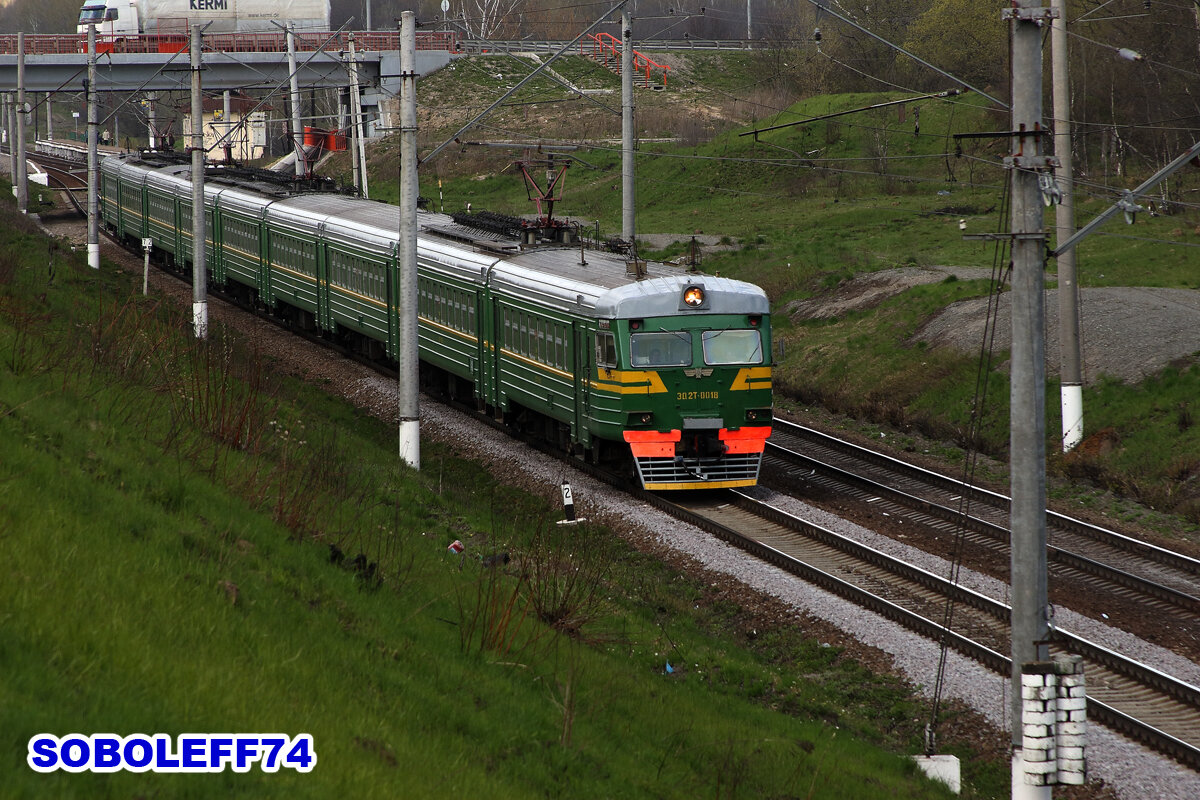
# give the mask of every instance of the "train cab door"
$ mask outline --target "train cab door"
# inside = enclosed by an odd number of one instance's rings
[[[397,244],[393,242],[389,254],[385,271],[385,289],[387,300],[387,315],[388,325],[386,350],[389,357],[398,358],[399,344],[399,269]]]
[[[333,326],[330,304],[330,285],[327,248],[325,235],[325,222],[317,225],[317,236],[314,241],[314,272],[316,280],[316,299],[317,311],[316,315],[318,327],[322,330],[331,330]]]
[[[273,302],[272,290],[270,276],[271,252],[270,231],[266,221],[269,204],[261,209],[256,223],[259,247],[258,269],[256,275],[255,286],[259,297],[270,306]]]
[[[590,406],[590,389],[593,358],[590,335],[577,320],[572,325],[572,337],[574,390],[573,440],[585,443],[590,438],[586,433]]]
[[[481,287],[472,295],[475,308],[474,316],[475,352],[472,365],[472,377],[474,384],[475,400],[480,410],[487,404],[490,390],[491,374],[487,345],[488,331],[492,328],[486,289]]]
[[[487,340],[485,344],[485,359],[491,372],[488,384],[487,405],[494,409],[494,415],[498,420],[503,409],[502,400],[504,395],[502,389],[502,349],[504,344],[503,333],[503,316],[506,312],[498,298],[490,297],[489,323],[487,327]]]

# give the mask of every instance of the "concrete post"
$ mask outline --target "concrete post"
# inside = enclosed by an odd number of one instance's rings
[[[1079,305],[1075,249],[1071,248],[1057,256],[1058,276],[1059,335],[1061,359],[1060,375],[1062,450],[1069,453],[1083,438],[1082,378]],[[1051,7],[1058,11],[1059,16],[1052,21],[1052,75],[1054,127],[1054,153],[1061,164],[1056,174],[1062,197],[1056,208],[1056,243],[1065,241],[1074,234],[1073,167],[1070,122],[1070,101],[1068,71],[1068,53],[1065,0],[1051,0]]]
[[[156,112],[156,108],[158,96],[156,92],[149,92],[146,96],[148,107],[148,141],[150,150],[156,150],[158,147],[159,139],[157,131]]]
[[[622,47],[621,73],[622,99],[622,239],[632,244],[636,235],[635,212],[634,149],[635,132],[633,82],[633,61],[632,16],[629,11],[623,9],[621,19]]]
[[[25,83],[25,32],[18,32],[17,52],[17,84],[16,135],[15,146],[17,157],[17,168],[13,177],[17,192],[17,202],[20,213],[26,214],[28,210],[28,194],[26,138],[27,114]]]
[[[231,91],[227,89],[223,93],[223,117],[222,136],[221,138],[224,143],[225,163],[228,165],[233,161],[234,145],[231,132],[233,126],[231,116]]]
[[[194,334],[197,339],[206,339],[208,326],[207,309],[206,240],[206,216],[204,202],[204,152],[201,74],[202,65],[201,42],[201,26],[197,24],[191,27],[190,53],[191,62],[191,176],[192,184],[193,316]]]
[[[98,200],[99,184],[98,153],[98,94],[96,84],[96,26],[92,24],[88,26],[87,41],[87,130],[88,162],[88,228],[87,241],[89,266],[95,269],[100,269],[99,223],[99,204]]]
[[[356,167],[355,171],[359,184],[361,195],[365,198],[369,198],[369,189],[365,148],[365,122],[363,115],[359,85],[358,67],[355,54],[355,46],[353,34],[351,34],[349,43],[350,69],[350,107],[353,120],[354,142],[354,148],[350,158]],[[414,54],[415,52],[415,31],[414,33]]]
[[[1013,797],[1023,800],[1050,800],[1050,787],[1028,785],[1024,779],[1021,672],[1023,664],[1046,660],[1049,627],[1047,615],[1044,372],[1044,277],[1045,239],[1038,171],[1046,166],[1039,134],[1042,120],[1042,79],[1041,38],[1047,16],[1039,0],[1020,0],[1003,13],[1012,21],[1012,154],[1008,160],[1012,174],[1011,213],[1013,279],[1010,422],[1012,634],[1011,710],[1013,761]]]
[[[303,133],[300,122],[300,96],[296,60],[294,23],[289,23],[287,29],[288,65],[290,76],[290,95],[291,117],[293,133],[293,144],[295,155],[295,174],[299,179],[307,176],[307,167],[305,153],[303,146]]]
[[[401,73],[400,112],[401,159],[400,172],[400,221],[398,256],[400,272],[398,363],[399,385],[399,455],[404,462],[416,469],[420,468],[418,388],[419,376],[418,353],[417,288],[417,208],[418,186],[416,143],[417,136],[415,14],[409,10],[401,13],[400,44],[400,69]]]

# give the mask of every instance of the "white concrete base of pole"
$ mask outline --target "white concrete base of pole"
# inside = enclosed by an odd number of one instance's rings
[[[920,755],[911,757],[926,776],[946,784],[954,794],[959,794],[961,790],[961,767],[959,758],[952,755],[937,755],[927,756]]]
[[[100,269],[100,247],[99,243],[88,243],[88,262],[90,267],[94,269]]]
[[[208,330],[207,302],[193,302],[193,325],[196,339],[206,339]]]
[[[1077,384],[1070,384],[1061,386],[1062,428],[1063,432],[1062,445],[1063,452],[1071,452],[1083,439],[1083,413],[1082,386]]]
[[[1012,765],[1012,773],[1011,796],[1012,800],[1052,800],[1052,786],[1044,785],[1031,785],[1026,782],[1026,768],[1022,748],[1017,748],[1013,750]]]
[[[399,426],[399,454],[402,461],[414,469],[420,470],[419,420],[402,420]]]

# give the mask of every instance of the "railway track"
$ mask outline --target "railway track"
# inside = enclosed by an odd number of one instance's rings
[[[939,538],[942,552],[948,552],[956,534],[965,538],[964,565],[1007,582],[1009,552],[1009,498],[839,440],[815,430],[777,420],[763,468],[774,485],[799,494],[830,493],[849,500],[879,516],[915,523]],[[1064,515],[1047,512],[1048,560],[1053,601],[1086,613],[1079,603],[1089,603],[1092,616],[1103,616],[1095,608],[1105,606],[1105,621],[1194,659],[1200,657],[1200,561]]]
[[[1007,607],[982,595],[948,584],[944,579],[853,543],[744,496],[729,492],[683,502],[635,490],[641,498],[766,560],[934,640],[946,639],[951,647],[1005,675],[1009,671]],[[1063,631],[1051,646],[1055,653],[1080,653],[1087,662],[1090,716],[1200,771],[1200,690]],[[958,611],[953,630],[945,630],[933,620],[941,618],[947,593],[954,597]],[[627,482],[572,458],[571,464],[627,490]]]
[[[1009,645],[1009,606],[803,520],[739,492],[731,491],[721,495],[678,500],[652,496],[646,499],[667,511],[787,571],[927,637],[941,642],[1004,675],[1010,672]],[[1195,769],[1200,771],[1200,689],[1060,628],[1050,645],[1052,655],[1077,654],[1086,664],[1089,716]],[[954,623],[949,631],[936,621],[942,618],[947,596],[955,601]]]
[[[86,163],[81,165],[78,160],[50,155],[45,153],[30,151],[27,155],[28,160],[38,165],[40,169],[46,173],[48,186],[51,190],[57,190],[64,193],[78,214],[86,216],[86,211],[81,205],[76,195],[80,193],[86,193],[88,184]],[[8,157],[9,153],[6,149],[3,154]]]

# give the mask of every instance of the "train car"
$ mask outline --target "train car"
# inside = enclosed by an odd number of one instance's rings
[[[515,219],[482,227],[471,217],[418,213],[418,326],[424,388],[476,405],[517,428],[599,462],[625,460],[644,488],[655,490],[722,488],[755,485],[772,418],[770,306],[763,290],[748,283],[696,273],[670,265],[629,261],[622,255],[571,245],[572,228],[532,229]],[[205,171],[206,263],[213,285],[264,306],[299,327],[318,331],[378,358],[394,358],[397,351],[399,209],[342,194],[300,192],[239,171],[216,169]],[[190,166],[133,155],[105,159],[101,166],[102,220],[111,233],[132,243],[149,236],[160,259],[186,271],[192,259]]]

